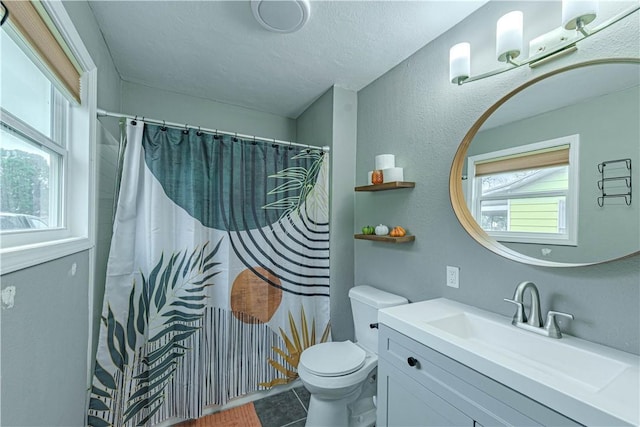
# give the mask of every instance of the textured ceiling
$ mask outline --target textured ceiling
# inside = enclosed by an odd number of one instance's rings
[[[112,55],[115,65],[123,80],[245,107],[294,119],[333,84],[356,91],[361,89],[483,5],[487,1],[311,1],[311,19],[300,31],[288,34],[272,33],[261,27],[253,18],[249,0],[230,1],[89,1]]]

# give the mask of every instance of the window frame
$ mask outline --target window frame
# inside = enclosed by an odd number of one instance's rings
[[[55,185],[50,190],[50,199],[57,199],[55,212],[53,216],[57,225],[40,230],[41,236],[34,235],[34,229],[29,229],[1,231],[2,247],[9,246],[17,246],[23,244],[36,243],[42,239],[53,240],[67,237],[65,220],[66,204],[65,190],[67,186],[67,161],[69,153],[67,147],[59,144],[41,133],[4,109],[0,105],[0,120],[27,142],[35,146],[38,145],[58,156],[60,160],[50,175],[56,174]],[[63,125],[66,129],[68,123]]]
[[[502,200],[506,197],[481,197],[481,177],[476,177],[476,164],[501,157],[512,156],[562,146],[569,145],[568,191],[543,191],[526,193],[526,198],[565,195],[566,227],[566,233],[544,233],[483,230],[491,237],[500,242],[539,244],[566,246],[578,246],[579,165],[579,133],[534,143],[527,144],[468,157],[467,170],[468,181],[467,202],[473,217],[480,226],[481,202],[485,200]],[[515,193],[513,199],[520,199],[523,194]],[[511,199],[506,198],[508,205]],[[509,216],[506,221],[510,222]]]
[[[5,274],[90,249],[94,246],[95,234],[96,130],[97,90],[97,68],[61,2],[50,2],[42,1],[42,5],[83,71],[80,83],[82,89],[80,105],[71,100],[71,106],[67,112],[68,125],[66,139],[66,160],[62,166],[65,170],[62,186],[63,208],[61,229],[34,230],[4,234],[0,238],[0,274]],[[6,31],[23,49],[27,46],[23,36],[16,31],[8,20],[0,31]],[[29,50],[27,54],[51,81],[51,73],[46,73],[46,67],[40,58]],[[54,121],[60,117],[53,117]]]

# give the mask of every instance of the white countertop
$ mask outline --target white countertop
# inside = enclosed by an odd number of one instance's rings
[[[545,405],[580,423],[587,425],[606,425],[611,423],[612,418],[634,425],[640,425],[640,356],[628,353],[563,334],[561,339],[550,338],[517,328],[511,324],[511,318],[502,316],[444,298],[441,298],[378,310],[379,322]],[[480,317],[500,328],[505,325],[514,330],[520,340],[525,339],[535,350],[539,345],[544,351],[536,354],[537,361],[529,360],[524,356],[500,348],[499,338],[490,344],[477,339],[467,339],[461,334],[451,333],[435,325],[440,321],[464,313]],[[554,371],[554,352],[566,354],[586,354],[597,362],[599,356],[614,366],[611,381],[601,375],[596,365],[579,373],[580,378],[573,378],[571,372]],[[507,330],[513,337],[515,332]]]

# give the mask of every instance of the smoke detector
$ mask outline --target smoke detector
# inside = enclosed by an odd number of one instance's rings
[[[256,20],[266,29],[274,32],[285,33],[290,33],[298,30],[303,27],[308,20],[310,15],[310,5],[309,0],[251,0],[251,9]]]

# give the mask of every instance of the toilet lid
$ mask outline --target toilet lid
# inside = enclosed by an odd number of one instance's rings
[[[332,342],[317,344],[303,351],[300,360],[300,364],[304,366],[306,370],[315,375],[327,377],[332,377],[346,375],[359,369],[364,365],[366,353],[362,348],[349,341],[342,342]]]

